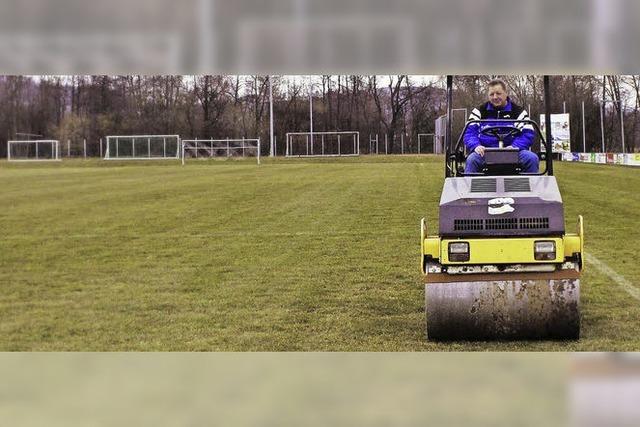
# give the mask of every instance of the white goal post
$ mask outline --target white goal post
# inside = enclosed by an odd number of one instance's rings
[[[290,132],[286,134],[286,144],[285,157],[319,157],[342,156],[360,156],[360,143],[358,131],[335,131],[333,132]]]
[[[104,160],[152,160],[179,159],[181,154],[180,147],[180,139],[179,135],[112,135],[106,137],[106,148]]]
[[[59,140],[9,140],[7,143],[7,161],[60,161]]]
[[[249,139],[245,138],[237,139],[204,139],[182,140],[181,149],[182,164],[184,165],[187,158],[200,159],[223,158],[252,157],[256,157],[258,165],[260,162],[260,139]]]
[[[437,154],[437,143],[436,145],[437,138],[436,134],[432,133],[418,133],[418,154],[422,154],[423,152],[428,153],[432,153]],[[431,145],[431,151],[427,151],[425,148]]]

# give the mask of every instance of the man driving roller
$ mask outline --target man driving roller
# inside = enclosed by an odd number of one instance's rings
[[[470,123],[464,135],[464,141],[468,154],[465,167],[465,173],[481,173],[485,165],[484,155],[486,147],[498,147],[498,141],[497,137],[481,133],[481,130],[490,126],[513,126],[519,130],[518,135],[507,135],[503,141],[505,146],[510,146],[519,150],[519,162],[522,172],[529,173],[535,173],[539,171],[539,160],[537,155],[529,150],[535,138],[535,133],[531,124],[518,122],[512,124],[496,121],[497,122]],[[523,120],[529,119],[527,111],[521,107],[512,102],[508,95],[506,84],[501,80],[495,79],[488,82],[488,102],[472,110],[468,120],[502,119]]]

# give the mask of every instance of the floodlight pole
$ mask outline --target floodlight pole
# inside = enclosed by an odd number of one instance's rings
[[[605,153],[605,145],[604,134],[603,115],[604,104],[602,101],[600,104],[600,121],[601,135],[602,153]]]
[[[274,131],[274,127],[273,104],[272,81],[271,76],[268,76],[269,87],[269,91],[270,125],[270,157],[275,157]]]
[[[312,94],[312,79],[311,81],[312,76],[310,74],[309,76],[309,101],[310,121],[310,142],[312,147],[313,145],[313,113]]]
[[[584,101],[582,101],[582,123],[583,143],[583,152],[586,153],[586,141],[585,122],[585,118]]]
[[[624,128],[623,109],[623,103],[621,98],[617,101],[619,102],[620,116],[621,134],[622,152],[624,155],[625,151]]]

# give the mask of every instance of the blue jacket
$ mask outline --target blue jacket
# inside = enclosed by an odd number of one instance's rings
[[[489,102],[473,109],[468,120],[493,119],[529,119],[527,112],[521,107],[511,101],[508,97],[506,107],[501,109],[497,109]],[[468,153],[471,152],[479,145],[487,147],[498,147],[498,142],[497,138],[479,134],[481,129],[488,126],[505,125],[505,123],[497,122],[488,122],[486,123],[473,123],[468,126],[463,138]],[[522,132],[518,137],[509,137],[504,140],[505,145],[510,145],[521,150],[529,150],[535,139],[536,134],[532,125],[527,123],[515,123],[514,126],[520,129]]]

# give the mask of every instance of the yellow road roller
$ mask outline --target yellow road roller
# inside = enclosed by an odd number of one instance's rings
[[[485,166],[480,173],[465,174],[464,132],[474,120],[467,122],[455,145],[451,144],[452,76],[447,76],[447,129],[445,141],[445,178],[440,200],[438,225],[431,225],[424,217],[421,222],[421,266],[425,281],[426,333],[429,340],[441,341],[464,340],[505,340],[578,339],[580,334],[580,274],[584,267],[583,258],[584,233],[582,216],[578,217],[575,233],[566,233],[562,198],[553,171],[550,114],[545,114],[546,138],[533,120],[492,119],[487,133],[499,139],[498,147],[485,150]],[[539,173],[522,173],[516,150],[503,144],[504,136],[516,132],[523,122],[534,128],[543,148],[538,155],[542,161]],[[550,111],[549,78],[544,76],[545,110]]]

